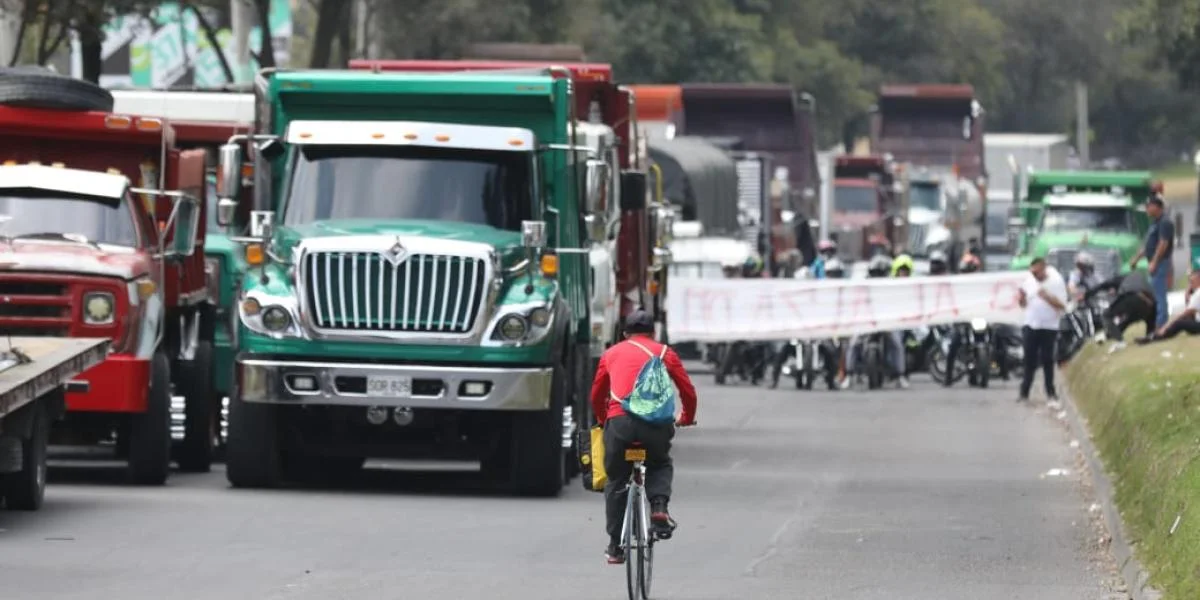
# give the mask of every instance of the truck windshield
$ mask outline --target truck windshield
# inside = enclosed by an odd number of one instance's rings
[[[1042,230],[1048,232],[1089,231],[1099,231],[1120,233],[1133,231],[1132,216],[1128,208],[1122,207],[1059,207],[1047,207],[1042,220]]]
[[[451,221],[490,225],[499,229],[520,230],[522,220],[530,220],[534,207],[531,157],[529,153],[407,147],[309,146],[296,150],[283,219],[285,225],[299,225],[329,219],[405,219]]]
[[[10,219],[0,229],[3,236],[53,239],[68,236],[81,236],[92,243],[135,247],[140,244],[131,208],[126,200],[108,203],[95,199],[46,196],[32,197],[0,194],[0,214]]]
[[[838,212],[869,212],[874,213],[878,211],[878,205],[876,191],[873,187],[844,186],[835,186],[834,199],[834,210]]]
[[[936,185],[918,184],[913,184],[910,189],[910,206],[922,208],[934,211],[941,211],[940,187]]]

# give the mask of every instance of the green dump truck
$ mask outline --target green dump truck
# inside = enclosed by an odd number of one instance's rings
[[[1012,262],[1012,269],[1026,269],[1035,256],[1041,256],[1065,275],[1073,268],[1076,255],[1084,249],[1095,258],[1098,275],[1105,278],[1129,271],[1129,263],[1144,241],[1149,225],[1145,204],[1156,187],[1149,172],[1069,172],[1048,171],[1029,174],[1023,197],[1013,198],[1019,214],[1010,219],[1010,234],[1016,237],[1016,252]],[[1014,186],[1018,195],[1022,188]]]
[[[556,495],[573,473],[573,433],[588,423],[590,284],[585,218],[609,192],[589,170],[597,168],[576,139],[570,81],[550,71],[522,74],[335,71],[263,72],[256,82],[258,134],[234,137],[221,151],[219,221],[233,220],[244,142],[255,164],[255,203],[244,253],[248,267],[239,290],[237,344],[227,446],[227,477],[235,487],[269,487],[300,473],[346,473],[360,468],[367,458],[433,458],[479,460],[484,474],[527,495]],[[629,179],[642,188],[623,192],[645,194],[644,180]]]

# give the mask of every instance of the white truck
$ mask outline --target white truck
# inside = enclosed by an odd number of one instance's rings
[[[48,444],[51,423],[64,415],[66,409],[65,392],[86,391],[87,381],[74,381],[78,375],[105,360],[110,341],[106,339],[49,337],[5,337],[0,343],[0,405],[0,500],[8,510],[38,510],[42,505],[46,483]]]
[[[1068,136],[1059,134],[1015,133],[985,133],[984,138],[986,172],[991,174],[988,187],[988,198],[986,215],[985,260],[989,270],[1007,270],[1013,249],[1007,225],[1011,213],[1016,191],[1025,187],[1019,183],[1027,172],[1068,169],[1070,149]],[[1018,168],[1018,174],[1012,171],[1014,165]]]

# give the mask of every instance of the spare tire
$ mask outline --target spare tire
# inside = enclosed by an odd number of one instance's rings
[[[60,75],[48,69],[34,66],[22,66],[10,68],[0,68],[0,105],[34,108],[69,110],[88,110],[111,112],[113,105],[112,95],[106,90],[92,83]]]

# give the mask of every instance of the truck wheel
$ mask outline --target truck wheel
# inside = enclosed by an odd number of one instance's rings
[[[43,505],[47,472],[47,446],[50,428],[50,419],[39,402],[29,408],[34,411],[31,437],[21,442],[22,460],[21,471],[4,475],[0,480],[4,499],[8,510],[36,511]]]
[[[567,369],[560,365],[555,368],[552,380],[550,410],[523,412],[514,415],[512,423],[512,456],[511,469],[514,487],[518,494],[532,496],[551,497],[559,495],[564,483],[566,452],[562,447],[562,417],[569,390]]]
[[[61,75],[47,69],[35,67],[24,66],[0,69],[0,105],[16,106],[34,108],[72,110],[91,110],[111,113],[113,106],[113,96],[105,89],[92,83]]]
[[[162,485],[169,475],[171,456],[171,385],[170,362],[165,353],[161,349],[154,354],[151,365],[150,385],[145,412],[133,415],[131,419],[128,468],[131,479],[136,483],[146,485]]]
[[[185,412],[184,439],[178,448],[177,459],[181,471],[202,473],[210,470],[214,452],[214,440],[217,435],[220,398],[215,397],[213,390],[213,376],[212,367],[213,347],[210,341],[199,341],[192,361],[185,363],[179,378],[185,397]]]
[[[282,460],[279,444],[276,407],[270,404],[250,403],[239,400],[236,387],[231,394],[229,410],[228,439],[226,445],[226,469],[227,479],[234,488],[268,488],[278,486],[281,480]]]

